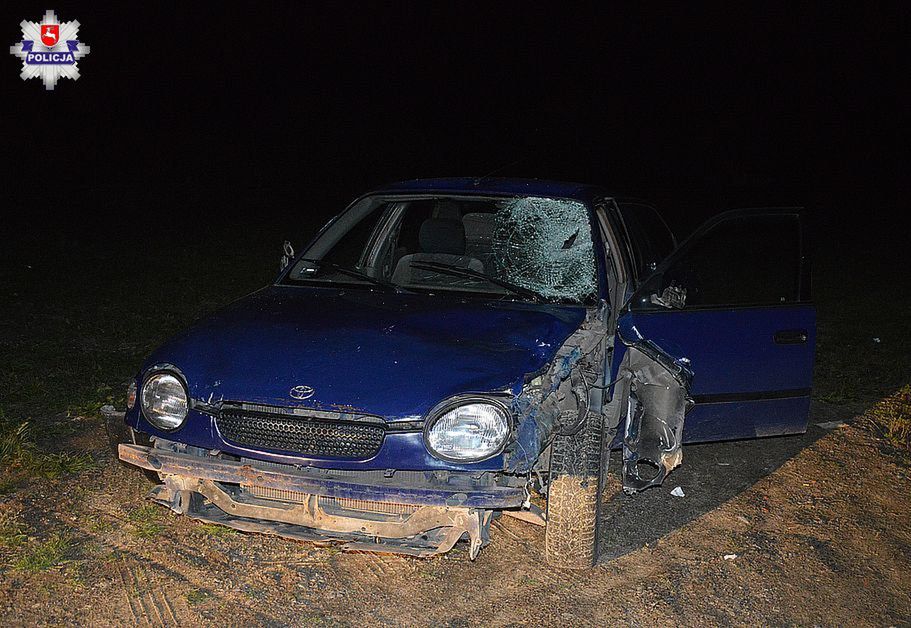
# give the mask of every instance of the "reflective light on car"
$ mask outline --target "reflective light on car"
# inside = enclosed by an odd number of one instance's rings
[[[128,409],[132,409],[135,405],[137,396],[137,386],[135,380],[132,380],[129,384],[127,389],[126,400]]]
[[[147,379],[142,388],[141,399],[142,412],[146,419],[155,426],[164,430],[173,430],[180,426],[186,418],[188,407],[188,398],[184,385],[177,376],[169,372],[161,372],[153,375]]]
[[[425,442],[430,452],[438,458],[463,462],[484,460],[498,453],[504,445],[509,433],[509,423],[506,410],[499,405],[483,402],[472,402],[462,404],[445,411],[429,421],[425,433]]]

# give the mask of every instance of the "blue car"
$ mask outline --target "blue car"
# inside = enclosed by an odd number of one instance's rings
[[[803,213],[794,207],[735,210],[714,218],[679,245],[661,217],[648,204],[616,198],[594,186],[546,181],[488,178],[416,180],[387,186],[360,197],[327,225],[299,255],[290,254],[274,283],[237,301],[178,335],[149,357],[129,387],[125,421],[132,436],[118,447],[121,460],[158,474],[151,498],[178,513],[239,529],[340,544],[343,548],[427,556],[445,552],[465,538],[472,559],[487,542],[491,518],[510,515],[545,526],[545,556],[555,566],[585,568],[597,560],[600,495],[611,448],[623,447],[623,489],[632,494],[660,484],[683,460],[683,443],[802,433],[807,426],[815,342],[815,311],[810,301],[809,262]]]

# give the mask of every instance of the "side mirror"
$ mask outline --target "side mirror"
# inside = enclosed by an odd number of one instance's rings
[[[284,270],[288,266],[295,255],[294,249],[292,245],[289,241],[284,241],[282,248],[283,254],[280,260],[280,270]]]
[[[665,288],[660,296],[656,292],[650,296],[650,303],[669,309],[683,309],[685,306],[687,291],[684,287],[677,285],[673,281]]]

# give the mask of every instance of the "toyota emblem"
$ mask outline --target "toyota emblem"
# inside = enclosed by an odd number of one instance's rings
[[[311,398],[315,392],[313,388],[309,386],[302,385],[298,385],[290,389],[289,394],[293,399],[300,400],[305,400]]]

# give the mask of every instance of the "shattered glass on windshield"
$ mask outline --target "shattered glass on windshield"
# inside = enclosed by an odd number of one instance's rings
[[[548,298],[581,301],[595,294],[595,260],[587,210],[584,205],[575,201],[534,197],[519,197],[502,202],[496,215],[495,226],[492,236],[492,253],[500,277],[514,284],[534,291]]]

